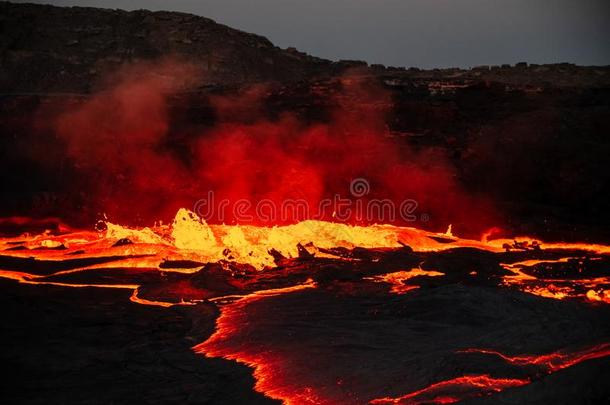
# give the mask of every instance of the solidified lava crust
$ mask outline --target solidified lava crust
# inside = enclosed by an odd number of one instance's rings
[[[287,245],[270,253],[263,245],[251,245],[258,253],[251,264],[212,259],[219,247],[209,242],[207,250],[199,251],[178,248],[163,238],[167,231],[115,228],[105,234],[81,232],[35,235],[1,239],[0,276],[22,289],[68,292],[66,300],[77,296],[75,312],[85,296],[103,297],[114,292],[123,306],[179,314],[196,329],[203,323],[206,334],[194,334],[181,326],[181,347],[200,361],[203,368],[239,377],[240,390],[229,396],[218,387],[200,387],[190,380],[194,396],[217,402],[231,398],[252,402],[279,400],[287,404],[413,404],[482,401],[488,398],[523,398],[523,392],[542,398],[601,401],[610,394],[602,382],[610,354],[610,309],[607,305],[609,248],[601,245],[569,244],[525,244],[526,240],[513,242],[514,248],[503,249],[501,241],[475,241],[451,237],[451,241],[437,242],[439,236],[409,228],[379,227],[369,229],[369,247],[319,247],[314,243],[299,242],[293,256]],[[244,371],[230,362],[242,363],[252,368],[254,390],[265,396],[251,397],[244,392]],[[418,250],[404,246],[376,247],[375,232],[381,232],[381,245],[397,234],[412,241]],[[589,387],[588,391],[574,393],[571,384],[560,383],[566,374]],[[210,308],[220,310],[214,329]],[[275,265],[257,269],[254,264],[273,261]],[[208,233],[228,231],[211,227]],[[115,243],[127,237],[132,243]],[[37,376],[42,383],[50,377]],[[172,327],[159,333],[172,333]],[[259,238],[264,230],[255,230]]]

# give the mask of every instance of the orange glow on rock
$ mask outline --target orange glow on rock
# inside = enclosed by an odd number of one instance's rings
[[[599,291],[592,290],[588,290],[586,294],[586,298],[590,301],[595,302],[601,302],[605,303],[610,304],[610,290],[605,289],[603,289]]]
[[[460,352],[465,353],[477,353],[495,355],[512,364],[520,366],[534,365],[542,368],[545,372],[550,373],[569,367],[584,361],[603,357],[610,356],[610,343],[604,343],[588,348],[573,352],[560,351],[548,354],[538,355],[520,355],[510,356],[497,351],[484,349],[468,349]]]
[[[315,287],[315,283],[310,280],[303,284],[284,288],[259,291],[242,297],[228,306],[224,306],[221,314],[216,323],[216,331],[209,339],[193,348],[196,352],[204,354],[209,357],[221,357],[239,362],[254,368],[255,390],[271,398],[282,400],[286,405],[315,404],[323,403],[316,395],[313,389],[309,387],[301,390],[294,390],[287,388],[281,388],[277,386],[277,377],[274,371],[274,364],[282,359],[275,359],[271,353],[264,358],[249,355],[246,347],[241,352],[230,352],[223,348],[224,340],[234,334],[240,333],[237,327],[241,321],[247,322],[247,313],[243,310],[245,306],[253,301],[274,295],[283,294]]]
[[[370,404],[380,405],[397,404],[407,405],[428,404],[445,404],[454,403],[470,397],[486,395],[504,390],[508,388],[521,386],[529,383],[529,380],[517,379],[494,378],[487,375],[477,375],[473,376],[464,376],[436,383],[417,391],[395,398],[386,397],[372,400]],[[457,396],[456,391],[460,393]]]
[[[386,274],[382,276],[379,276],[372,278],[376,281],[387,283],[391,285],[390,292],[397,294],[404,294],[414,289],[418,288],[417,286],[405,284],[411,278],[422,276],[433,277],[443,276],[444,273],[433,271],[427,271],[419,268],[415,268],[408,271],[400,271]]]

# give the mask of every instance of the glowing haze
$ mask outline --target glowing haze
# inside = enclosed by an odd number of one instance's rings
[[[390,96],[374,83],[349,74],[339,79],[339,89],[329,104],[328,119],[323,122],[306,123],[290,112],[273,119],[261,113],[267,86],[258,84],[233,95],[208,97],[216,118],[215,125],[185,139],[180,138],[180,130],[169,131],[172,124],[168,103],[172,93],[189,85],[193,70],[187,62],[171,60],[127,66],[108,79],[104,89],[79,106],[67,106],[50,124],[65,143],[67,154],[81,171],[89,174],[95,195],[90,200],[113,221],[133,223],[140,219],[149,224],[156,220],[170,220],[181,206],[191,208],[213,193],[207,204],[218,210],[201,216],[213,223],[246,223],[264,225],[289,224],[309,219],[336,220],[354,224],[391,223],[445,230],[450,223],[459,224],[460,231],[480,231],[498,223],[489,203],[480,196],[468,195],[456,180],[453,166],[441,150],[433,148],[414,150],[391,136],[385,124],[385,116],[393,106]],[[302,206],[291,206],[281,215],[268,215],[256,210],[259,202],[268,202],[267,207],[282,206],[287,200],[302,202],[310,211],[304,211]],[[336,200],[337,196],[349,203],[367,204],[367,208],[344,210],[337,204],[321,208],[321,201]],[[168,146],[177,138],[181,139],[182,153]],[[389,212],[404,206],[403,202],[413,202],[406,212]],[[368,202],[385,201],[384,205],[368,209]],[[224,200],[229,203],[228,209],[221,212],[219,206]],[[243,111],[248,111],[237,123],[233,119]],[[248,204],[241,208],[234,206],[240,201]],[[354,179],[361,179],[363,184],[354,184]]]

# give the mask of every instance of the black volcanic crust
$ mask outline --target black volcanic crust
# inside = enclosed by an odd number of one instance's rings
[[[488,397],[480,397],[483,393],[463,395],[464,403],[517,404],[592,404],[609,402],[610,357],[605,353],[564,369],[552,371],[538,363],[514,364],[490,353],[464,352],[469,349],[489,349],[512,356],[572,353],[610,341],[609,305],[584,301],[579,298],[560,300],[529,294],[503,284],[501,277],[507,272],[498,263],[521,263],[525,260],[551,260],[559,257],[592,255],[583,251],[537,250],[495,253],[462,247],[442,252],[414,252],[410,248],[334,250],[356,260],[308,257],[283,260],[276,268],[250,273],[238,263],[208,263],[193,274],[113,267],[47,276],[39,281],[62,283],[66,286],[18,284],[15,280],[0,279],[0,369],[4,377],[3,399],[6,403],[117,404],[270,404],[275,402],[253,391],[252,368],[220,359],[217,353],[208,358],[191,350],[214,334],[222,337],[214,345],[228,353],[246,353],[239,358],[259,359],[257,365],[272,364],[274,387],[290,392],[295,387],[312,387],[316,393],[334,403],[361,404],[383,396],[397,397],[462,376],[490,375],[496,378],[519,379],[529,383]],[[608,255],[582,261],[584,268],[574,261],[564,275],[559,274],[564,262],[547,263],[546,272],[558,283],[607,274]],[[224,299],[166,308],[130,302],[131,290],[90,287],[102,283],[116,286],[137,283],[140,299],[177,303],[204,296]],[[414,277],[391,286],[375,277],[419,265],[424,269],[437,269],[442,275]],[[308,288],[235,301],[235,296],[302,285],[308,279],[316,282]],[[30,261],[12,262],[0,255],[0,266],[30,272]],[[403,294],[391,293],[390,287],[416,287]],[[525,274],[537,274],[536,265],[521,268]],[[42,260],[38,267],[50,269],[54,264]],[[460,390],[453,387],[447,392],[461,398]],[[60,261],[70,268],[74,260],[67,258]]]
[[[218,311],[207,304],[190,307],[163,308],[142,306],[128,302],[129,292],[118,290],[64,288],[60,287],[19,285],[12,281],[0,280],[0,305],[3,322],[0,339],[4,348],[0,353],[1,367],[4,377],[3,399],[9,403],[33,404],[48,403],[79,404],[138,403],[155,404],[224,404],[229,403],[280,404],[253,391],[252,369],[234,362],[195,354],[190,347],[205,340],[213,332]],[[255,338],[269,338],[278,345],[287,328],[298,328],[300,349],[318,344],[325,348],[334,333],[345,339],[358,337],[361,326],[349,334],[335,324],[337,315],[344,319],[342,325],[359,324],[358,316],[362,316],[361,307],[382,312],[374,319],[365,319],[372,326],[365,329],[370,340],[368,345],[351,346],[346,343],[328,347],[321,364],[331,361],[328,353],[336,357],[359,349],[367,355],[368,372],[377,367],[389,375],[398,368],[398,383],[404,385],[414,375],[400,371],[401,362],[391,363],[396,358],[407,359],[415,344],[425,347],[426,341],[413,340],[411,335],[422,329],[434,336],[427,344],[437,346],[465,338],[469,329],[472,338],[478,331],[492,329],[486,323],[502,314],[508,315],[513,322],[503,323],[504,327],[485,337],[493,343],[495,336],[506,342],[528,333],[542,346],[558,347],[566,341],[566,336],[587,336],[593,326],[602,324],[605,313],[597,313],[597,320],[578,305],[509,293],[494,295],[490,290],[454,285],[429,291],[431,295],[383,298],[367,297],[335,299],[325,292],[306,292],[261,302],[251,310],[256,311],[272,305],[275,317],[268,321],[272,327],[268,332],[257,328]],[[610,362],[605,358],[585,362],[532,382],[528,385],[486,397],[468,399],[462,403],[483,404],[552,403],[560,404],[603,403],[608,397],[607,379],[610,374]],[[455,361],[437,361],[446,351],[424,359],[424,371],[450,374],[460,370]],[[494,358],[472,355],[458,358],[468,360],[471,367],[494,368],[499,372],[509,372],[509,368]],[[472,328],[461,326],[455,334],[446,333],[440,340],[438,332],[463,321]],[[392,350],[381,351],[375,348],[389,342],[395,345]],[[440,377],[436,375],[418,383],[424,386]],[[311,333],[318,330],[324,325],[325,334],[317,337]],[[503,312],[493,305],[499,303],[512,312]],[[410,320],[405,312],[417,315],[419,320]],[[295,314],[299,322],[287,321]],[[530,344],[530,340],[522,339],[518,343]],[[388,323],[389,327],[380,327],[380,323]]]
[[[129,302],[130,291],[97,289],[72,289],[18,285],[10,281],[0,280],[0,313],[3,318],[0,339],[3,348],[0,352],[1,368],[4,377],[2,398],[5,403],[35,404],[46,403],[76,404],[143,403],[150,404],[233,403],[270,404],[279,403],[251,390],[254,382],[249,368],[219,359],[208,359],[193,352],[190,347],[207,338],[213,331],[218,311],[209,304],[201,304],[193,308],[181,307],[167,311],[163,308],[137,305]]]

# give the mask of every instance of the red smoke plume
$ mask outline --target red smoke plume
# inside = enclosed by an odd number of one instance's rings
[[[168,104],[170,96],[197,83],[196,69],[189,65],[172,61],[165,61],[154,65],[142,64],[123,69],[108,82],[106,91],[102,91],[76,109],[62,113],[57,122],[57,133],[67,142],[67,153],[96,184],[95,197],[110,219],[124,221],[170,219],[180,206],[191,208],[197,200],[208,197],[212,190],[216,201],[247,199],[254,205],[263,199],[279,205],[287,199],[305,200],[312,208],[309,213],[319,214],[318,202],[336,195],[354,200],[350,192],[350,182],[357,177],[367,180],[370,190],[359,198],[363,203],[373,199],[388,199],[397,204],[406,199],[418,201],[414,226],[422,226],[421,220],[431,219],[426,227],[444,227],[450,223],[469,224],[470,230],[490,225],[490,205],[464,194],[455,178],[454,169],[441,150],[430,149],[416,151],[392,137],[386,125],[386,115],[392,112],[391,95],[371,82],[348,75],[340,80],[340,90],[328,102],[328,122],[305,123],[292,113],[270,120],[265,114],[264,104],[267,91],[266,85],[257,85],[230,96],[210,96],[209,101],[215,112],[217,124],[187,142],[187,156],[177,154],[171,146],[172,140],[180,136],[171,130],[172,119]],[[234,222],[230,209],[223,216],[211,215],[212,221]],[[302,216],[275,217],[273,223],[302,221]],[[390,222],[363,218],[353,215],[346,219],[350,222]],[[321,218],[331,220],[333,211],[322,212]],[[251,207],[252,222],[261,222]],[[406,224],[397,214],[395,222]]]

